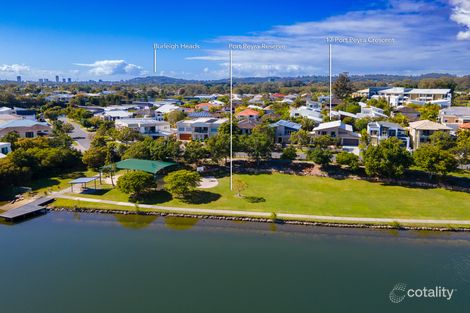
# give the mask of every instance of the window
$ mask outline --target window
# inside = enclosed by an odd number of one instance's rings
[[[25,135],[26,138],[34,138],[34,132],[26,132]]]
[[[9,151],[10,150],[6,147],[2,147],[1,149],[1,153],[3,154],[7,154]]]
[[[178,131],[183,132],[185,131],[185,128],[184,127],[180,127],[179,129],[178,127]]]

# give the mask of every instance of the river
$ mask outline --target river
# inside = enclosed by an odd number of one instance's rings
[[[82,214],[52,212],[14,225],[0,224],[0,273],[0,312],[12,313],[99,312],[202,312],[449,312],[469,311],[470,306],[470,233],[448,233],[334,228],[217,221],[163,217],[116,215]],[[439,287],[436,292],[445,288],[453,291],[452,297],[412,297],[408,292]],[[394,299],[401,303],[392,303],[388,294],[398,282],[407,286],[394,292]]]

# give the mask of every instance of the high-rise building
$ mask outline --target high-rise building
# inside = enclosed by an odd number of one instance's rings
[[[39,83],[43,83],[44,81],[44,79],[40,78],[39,81]]]
[[[71,78],[68,78],[67,81],[69,83],[73,82],[72,81]]]
[[[64,77],[62,80],[63,83],[66,83],[66,79]]]
[[[60,79],[59,81],[59,77],[57,74],[55,77],[56,83],[59,83]]]
[[[16,78],[18,83],[21,83],[22,81],[22,77],[21,76],[17,76],[17,78]]]

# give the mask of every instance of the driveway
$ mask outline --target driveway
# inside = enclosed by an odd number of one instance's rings
[[[65,117],[59,117],[59,120],[63,121],[65,123],[69,123],[74,126],[74,130],[69,134],[72,138],[77,144],[75,147],[79,150],[83,152],[89,149],[90,147],[91,141],[93,137],[93,133],[91,133],[83,129],[81,125]]]

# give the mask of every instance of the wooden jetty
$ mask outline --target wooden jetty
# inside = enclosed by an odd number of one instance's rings
[[[2,218],[7,221],[12,222],[17,220],[26,218],[33,215],[43,213],[46,211],[46,205],[55,199],[48,197],[43,197],[38,199],[14,209],[9,210],[0,214],[0,218]]]

